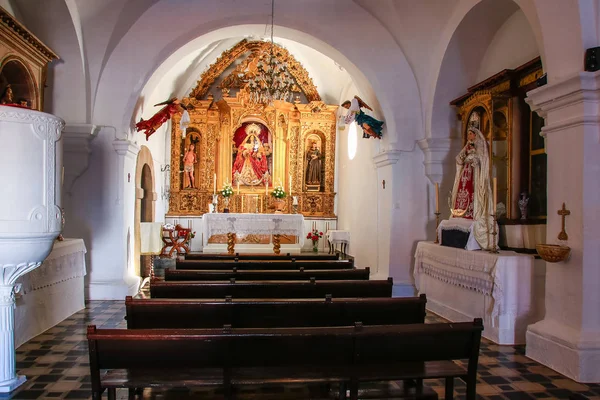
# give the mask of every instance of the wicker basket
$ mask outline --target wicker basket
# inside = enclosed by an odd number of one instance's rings
[[[566,260],[569,256],[571,251],[570,247],[560,245],[544,244],[536,244],[536,250],[543,260],[553,263],[560,262]]]

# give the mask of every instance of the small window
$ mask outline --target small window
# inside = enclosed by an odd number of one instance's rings
[[[357,143],[358,139],[357,134],[357,125],[355,121],[353,121],[350,125],[348,131],[348,155],[350,160],[353,160],[356,155],[357,149]]]

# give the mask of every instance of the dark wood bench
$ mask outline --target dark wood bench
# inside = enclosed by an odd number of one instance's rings
[[[239,270],[234,267],[232,271],[220,270],[189,270],[165,269],[164,281],[213,281],[217,280],[224,281],[233,278],[237,280],[289,280],[308,280],[312,279],[321,280],[368,280],[370,275],[370,268],[359,269],[319,270],[305,270],[302,268],[299,270]]]
[[[479,318],[472,323],[427,324],[375,326],[298,328],[244,329],[137,330],[98,329],[94,326],[88,327],[89,354],[93,399],[100,399],[103,391],[108,388],[109,399],[115,399],[116,388],[175,387],[213,386],[222,388],[226,399],[231,399],[236,389],[245,385],[278,386],[290,383],[340,383],[340,398],[345,398],[346,383],[349,384],[351,399],[355,400],[362,382],[417,379],[417,392],[423,392],[422,379],[446,378],[446,399],[452,399],[454,377],[466,380],[466,399],[474,400],[476,396],[476,377],[482,322]],[[468,359],[468,366],[466,371],[452,360]]]
[[[293,258],[297,260],[336,260],[340,257],[336,254],[292,254],[288,253],[284,255],[282,254],[279,255],[272,253],[259,254],[241,253],[231,255],[229,254],[216,254],[194,253],[188,253],[185,257],[186,260],[236,260],[234,259],[243,260],[290,260]]]
[[[353,262],[348,260],[337,260],[329,261],[325,260],[313,261],[308,261],[304,260],[300,261],[291,260],[283,261],[245,260],[236,261],[232,260],[185,260],[183,261],[176,261],[176,269],[183,270],[183,269],[196,270],[231,270],[235,267],[239,270],[299,270],[302,268],[306,270],[327,269],[350,269],[354,268]]]
[[[393,284],[392,277],[385,280],[325,281],[238,281],[233,279],[229,282],[213,281],[185,281],[177,282],[152,280],[150,286],[150,294],[152,298],[224,298],[229,296],[235,299],[242,298],[325,298],[328,294],[335,298],[374,297],[391,297]]]
[[[328,299],[246,299],[221,301],[196,299],[192,300],[168,299],[133,299],[130,295],[125,300],[127,325],[129,329],[217,328],[227,325],[237,328],[304,327],[321,326],[350,326],[359,320],[365,325],[388,325],[424,323],[426,302],[426,297],[423,293],[420,297],[400,298]]]

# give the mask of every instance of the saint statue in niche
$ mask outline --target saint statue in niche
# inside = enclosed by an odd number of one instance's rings
[[[315,140],[313,140],[309,149],[306,154],[306,160],[307,164],[306,173],[306,185],[321,185],[321,153],[319,149]]]
[[[194,168],[197,161],[197,157],[195,147],[195,143],[190,143],[186,152],[183,159],[184,165],[184,169],[185,177],[187,180],[185,188],[190,188],[195,189],[195,175]]]
[[[452,214],[453,218],[461,218],[473,220],[473,234],[476,240],[482,248],[487,249],[491,248],[493,239],[491,234],[494,223],[492,215],[493,211],[493,202],[490,181],[490,161],[488,143],[480,130],[471,125],[467,132],[467,143],[456,158],[456,173],[451,200]]]
[[[270,160],[271,150],[271,146],[269,142],[270,136],[268,130],[264,125],[257,123],[247,123],[238,129],[234,135],[234,141],[235,155],[232,170],[232,181],[251,186],[262,184],[269,181],[271,164]]]

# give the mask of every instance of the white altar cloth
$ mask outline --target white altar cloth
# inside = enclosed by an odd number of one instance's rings
[[[17,280],[17,284],[22,284],[16,299],[15,322],[15,343],[16,347],[35,336],[52,327],[79,310],[85,308],[84,297],[84,277],[86,273],[85,255],[86,251],[85,245],[82,239],[66,239],[62,242],[56,241],[52,251],[40,267],[21,277]]]
[[[297,236],[299,240],[304,237],[304,218],[302,214],[264,214],[242,213],[214,213],[212,214],[204,214],[203,219],[203,238],[204,252],[220,251],[227,246],[209,244],[208,241],[211,236],[221,234],[234,233],[238,234],[271,235],[277,234]],[[285,245],[280,246],[282,253],[289,252],[299,253],[302,245],[298,244],[290,247]],[[260,250],[260,246],[255,249],[247,248],[242,245],[235,245],[236,250],[253,252],[256,250]]]
[[[419,242],[416,249],[414,274],[417,291],[427,294],[427,309],[453,322],[469,321],[477,317],[483,318],[484,322],[483,336],[499,344],[514,344],[525,343],[526,327],[544,317],[545,275],[545,262],[535,262],[534,256],[507,251],[494,254],[484,251],[470,251],[437,245],[430,242]]]

